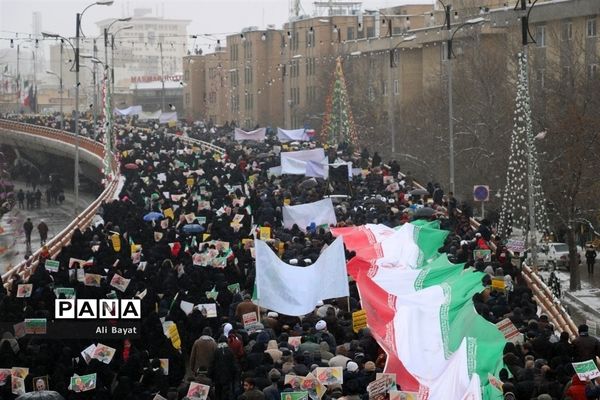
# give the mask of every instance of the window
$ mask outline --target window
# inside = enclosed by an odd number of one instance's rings
[[[190,93],[186,93],[185,96],[185,103],[186,105],[190,104]]]
[[[187,68],[184,73],[184,81],[187,81],[185,82],[189,81],[189,71]]]
[[[298,60],[292,60],[290,64],[290,76],[293,78],[295,78],[299,76],[299,65]]]
[[[291,34],[291,48],[292,50],[296,50],[298,49],[299,41],[299,35],[298,31],[293,31]]]
[[[587,73],[587,75],[588,79],[592,79],[596,78],[598,69],[598,64],[588,64]]]
[[[216,103],[216,92],[213,91],[209,93],[209,100],[208,98],[209,103],[213,104]]]
[[[239,97],[237,93],[231,95],[231,108],[232,112],[239,112]]]
[[[385,82],[382,82],[382,94],[383,96],[387,96],[388,94],[388,87],[387,82],[383,81]]]
[[[306,74],[307,76],[311,76],[315,74],[316,68],[315,58],[307,58],[306,61]]]
[[[587,30],[587,37],[596,37],[597,35],[597,29],[596,18],[595,16],[593,17],[589,17],[587,21],[587,27],[586,32]]]
[[[253,110],[253,103],[254,105],[253,98],[253,94],[247,94],[245,97],[245,110],[248,111]]]
[[[247,84],[252,84],[253,78],[253,74],[252,67],[247,66],[245,69],[244,83]]]
[[[395,48],[393,55],[393,61],[394,67],[397,67],[399,65],[400,61],[400,52],[396,49]]]
[[[441,49],[441,60],[443,61],[447,61],[448,59],[448,49],[447,42],[442,42]]]
[[[347,32],[346,39],[349,40],[353,40],[354,38],[354,27],[349,27],[347,28]]]
[[[399,84],[399,80],[395,79],[397,80],[394,80],[394,95],[397,96],[399,95],[400,89]]]
[[[544,25],[539,25],[537,26],[536,27],[536,42],[538,47],[546,47],[546,42],[545,38],[546,26]]]
[[[374,27],[368,27],[367,30],[367,38],[371,38],[375,36],[375,31]]]
[[[537,71],[537,80],[539,84],[539,87],[543,89],[544,87],[545,89],[545,70],[543,69],[541,69]]]
[[[238,59],[238,45],[236,44],[232,44],[230,48],[230,60],[233,61],[237,61]]]
[[[243,42],[244,52],[244,58],[247,59],[252,57],[252,41],[248,40],[246,40]]]
[[[308,86],[306,92],[306,102],[309,103],[314,102],[316,99],[316,86]]]
[[[568,21],[562,24],[562,28],[561,39],[564,41],[568,41],[572,40],[572,22]]]
[[[374,101],[375,96],[374,95],[374,90],[372,86],[370,86],[369,85],[367,94],[369,101]]]
[[[311,29],[305,31],[305,35],[306,47],[314,47],[314,32],[311,27]]]
[[[299,88],[295,87],[297,88],[291,88],[290,91],[290,105],[294,106],[295,105],[299,105],[300,103],[300,92]]]
[[[239,84],[239,80],[238,71],[236,70],[230,72],[230,85],[233,89],[233,87],[237,87]]]

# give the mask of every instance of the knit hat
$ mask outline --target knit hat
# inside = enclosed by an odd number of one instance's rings
[[[327,325],[325,321],[324,320],[320,320],[316,323],[315,328],[315,329],[319,331],[324,330],[327,328]]]
[[[346,369],[350,372],[354,372],[358,370],[358,364],[352,361],[349,361],[346,366]]]
[[[276,369],[274,368],[270,370],[268,374],[268,378],[272,381],[277,381],[280,379],[281,375],[281,373]]]

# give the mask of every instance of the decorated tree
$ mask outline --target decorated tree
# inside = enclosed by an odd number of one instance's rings
[[[537,152],[535,145],[535,138],[532,132],[532,126],[527,69],[527,57],[523,52],[518,55],[519,69],[517,86],[516,107],[514,113],[514,126],[512,131],[510,152],[506,180],[506,185],[503,191],[502,206],[498,229],[500,236],[507,237],[515,230],[528,231],[528,219],[528,162],[532,162],[534,207],[535,211],[536,231],[541,232],[547,231],[548,219],[544,202],[544,194],[541,184],[541,179],[538,167]]]
[[[338,145],[343,143],[356,146],[357,142],[357,137],[356,130],[352,113],[347,89],[343,71],[341,58],[339,56],[336,61],[336,66],[330,92],[326,99],[326,107],[322,131],[322,141],[326,142],[330,145]]]

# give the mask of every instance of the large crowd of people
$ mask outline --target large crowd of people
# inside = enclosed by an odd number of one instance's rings
[[[417,194],[413,176],[401,174],[397,161],[383,163],[379,155],[353,151],[348,147],[326,149],[331,162],[342,158],[363,170],[342,183],[291,175],[276,176],[271,169],[279,164],[279,151],[319,146],[316,142],[280,143],[271,131],[263,143],[234,142],[230,127],[182,123],[169,128],[150,122],[119,120],[117,149],[125,182],[117,200],[105,203],[91,227],[77,232],[56,258],[60,264],[56,273],[39,266],[25,283],[16,273],[0,291],[0,320],[3,331],[0,343],[0,370],[21,367],[29,369],[23,381],[25,391],[35,391],[40,377],[46,377],[46,384],[67,399],[154,399],[157,394],[167,399],[184,399],[195,383],[210,386],[209,400],[277,400],[295,389],[290,376],[304,377],[320,366],[343,367],[343,384],[328,386],[321,399],[368,399],[367,386],[384,370],[386,357],[367,327],[354,332],[351,313],[360,309],[360,299],[354,282],[350,282],[350,297],[326,300],[301,319],[258,308],[252,301],[255,272],[252,240],[260,227],[267,227],[268,243],[283,261],[302,267],[315,262],[323,248],[335,239],[326,227],[282,227],[282,206],[318,201],[326,195],[341,194],[335,208],[339,227],[375,223],[395,227],[416,219],[438,219],[449,234],[443,248],[451,261],[486,273],[481,292],[472,298],[477,312],[494,324],[508,317],[523,335],[518,343],[507,342],[503,360],[506,366],[500,378],[505,399],[595,399],[600,389],[592,382],[579,381],[571,363],[600,357],[600,342],[588,334],[588,326],[580,326],[578,339],[556,333],[551,323],[538,310],[515,262],[485,219],[477,230],[471,229],[468,204],[460,205],[451,193],[444,195],[441,186],[430,183],[422,194]],[[42,335],[18,335],[11,326],[32,318],[54,319],[54,299],[66,296],[56,288],[73,288],[76,298],[140,298],[142,306],[141,335],[129,338],[100,340],[116,352],[108,363],[86,356],[84,350],[100,342],[94,338],[56,339]],[[96,374],[94,389],[78,392],[70,385],[72,377]],[[226,149],[224,154],[196,147],[180,139],[184,136],[209,142]],[[54,127],[59,126],[52,117],[18,116],[19,121]],[[14,399],[10,376],[0,383],[0,399]],[[33,284],[30,297],[18,297],[19,284]],[[89,284],[77,271],[102,276],[98,284]],[[492,249],[491,261],[474,257],[474,250]],[[501,292],[490,285],[493,278],[503,278],[506,288]],[[170,320],[176,326],[179,340],[165,333]],[[249,326],[242,316],[255,311],[259,319]],[[128,284],[112,286],[116,275]],[[288,338],[301,336],[299,345]],[[355,254],[346,251],[347,260]]]

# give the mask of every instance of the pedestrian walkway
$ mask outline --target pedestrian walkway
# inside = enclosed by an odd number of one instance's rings
[[[570,276],[568,271],[562,270],[555,272],[560,281],[562,292],[562,299],[569,311],[574,322],[578,325],[590,321],[594,321],[600,325],[600,272],[593,275],[588,275],[586,264],[583,263],[579,265],[581,280],[581,289],[576,291],[569,291]],[[548,282],[549,272],[542,272],[541,274],[545,282]]]
[[[34,227],[31,238],[31,249],[34,253],[40,246],[40,239],[37,227],[42,219],[49,226],[48,241],[62,230],[73,220],[74,200],[73,192],[65,191],[65,201],[61,204],[48,206],[45,199],[42,199],[41,208],[36,208],[31,210],[19,209],[16,203],[10,212],[5,214],[0,220],[1,231],[0,236],[0,274],[4,274],[8,270],[23,260],[27,251],[23,224],[30,217]],[[79,211],[83,210],[96,199],[93,194],[79,192]],[[26,190],[25,183],[21,182],[15,182],[15,193],[20,189]]]

